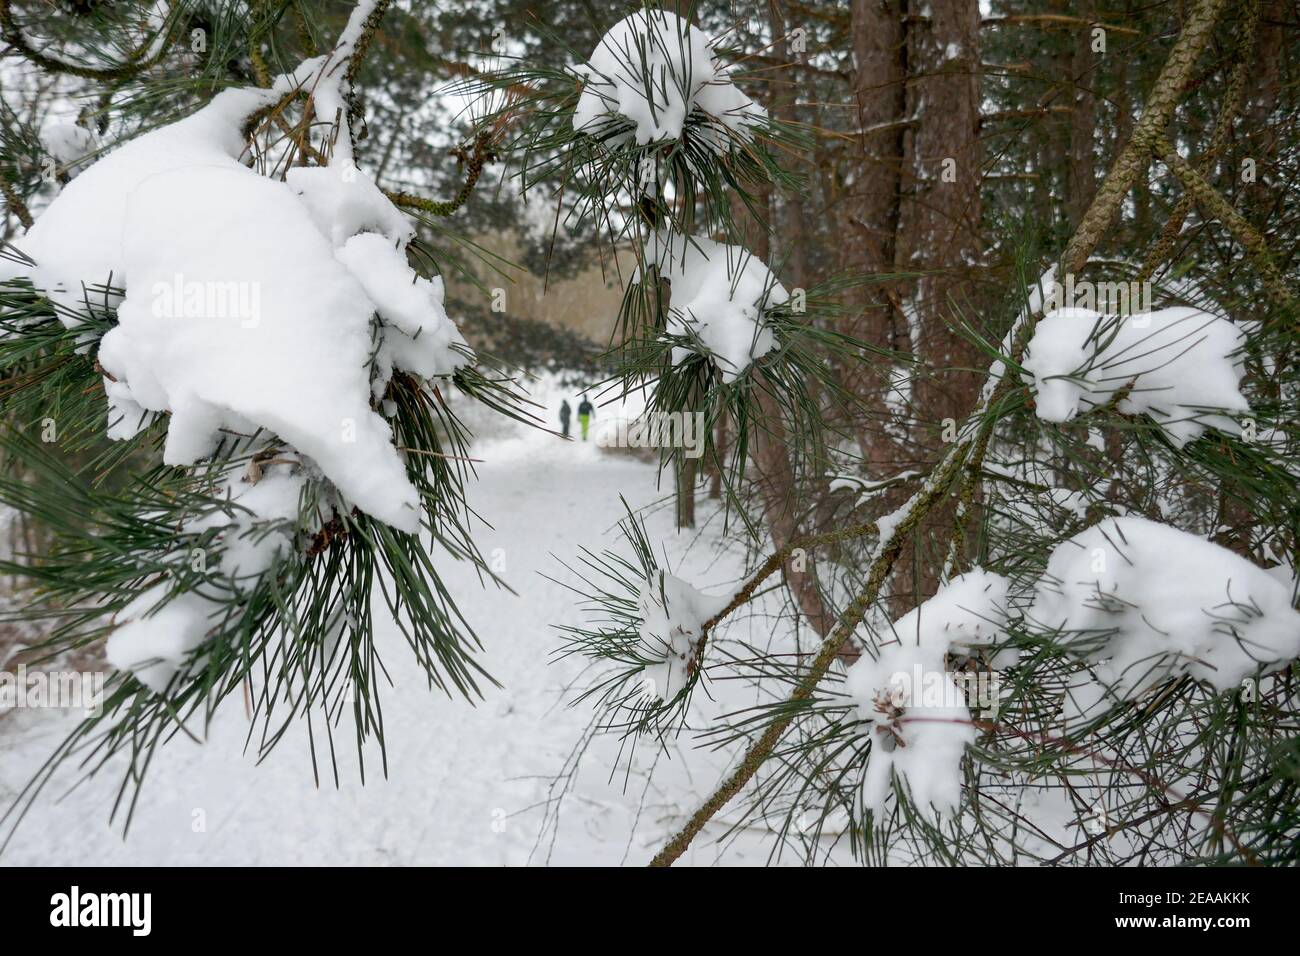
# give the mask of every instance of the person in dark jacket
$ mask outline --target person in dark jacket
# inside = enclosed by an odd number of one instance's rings
[[[560,406],[559,415],[563,436],[569,438],[571,414],[571,407],[565,398]]]
[[[587,440],[590,420],[594,415],[594,410],[585,393],[582,400],[578,407],[578,418],[583,442]]]

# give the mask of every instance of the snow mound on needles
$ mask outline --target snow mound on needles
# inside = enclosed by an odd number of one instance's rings
[[[846,680],[847,691],[856,702],[857,715],[872,733],[872,747],[862,779],[863,808],[879,812],[886,806],[895,777],[906,786],[916,806],[944,813],[953,811],[961,801],[961,761],[967,747],[976,737],[965,695],[946,670],[942,653],[931,646],[904,643],[885,646],[875,659],[865,655],[850,668]]]
[[[688,117],[697,109],[711,121],[747,140],[752,126],[766,119],[765,111],[734,86],[729,70],[717,61],[709,36],[671,12],[643,9],[619,21],[601,38],[588,63],[577,70],[586,79],[573,118],[573,129],[604,137],[614,146],[632,139],[638,145],[680,138]],[[706,128],[703,136],[712,147],[722,149],[727,134]]]
[[[1063,308],[1048,313],[1036,327],[1022,363],[1035,384],[1037,415],[1045,421],[1063,422],[1122,393],[1117,409],[1122,414],[1146,414],[1159,423],[1175,446],[1181,447],[1211,426],[1236,435],[1240,430],[1235,420],[1221,412],[1249,412],[1249,405],[1237,387],[1245,369],[1238,354],[1245,340],[1241,330],[1228,321],[1193,308],[1177,307],[1126,316],[1107,316],[1085,308]]]
[[[675,235],[665,232],[656,233],[646,251],[648,262],[657,266],[661,276],[672,282],[667,332],[690,339],[697,347],[675,347],[672,361],[679,364],[695,351],[709,356],[727,383],[738,379],[753,362],[776,347],[776,339],[764,318],[766,311],[789,301],[789,294],[762,260],[740,246],[720,243],[706,237]]]
[[[1196,535],[1130,515],[1093,526],[1058,546],[1052,553],[1026,617],[1040,626],[1061,630],[1061,643],[1080,652],[1092,665],[1098,681],[1097,700],[1075,706],[1079,712],[1090,710],[1104,692],[1117,699],[1135,699],[1168,679],[1186,675],[1223,693],[1255,673],[1276,671],[1300,654],[1300,614],[1291,607],[1291,590],[1276,577],[1234,553]]]
[[[199,112],[128,143],[87,169],[61,193],[18,245],[36,264],[25,272],[59,306],[62,320],[75,327],[87,296],[117,308],[118,324],[102,338],[98,354],[109,398],[110,438],[129,438],[156,413],[171,413],[163,460],[187,466],[213,453],[224,431],[270,431],[313,461],[350,504],[402,531],[419,529],[419,502],[387,423],[371,406],[396,368],[424,376],[450,373],[468,361],[461,337],[444,312],[441,281],[419,278],[406,261],[405,247],[414,232],[405,218],[352,163],[293,172],[287,184],[260,175],[239,162],[246,146],[240,129],[249,114],[275,101],[280,92],[242,89],[222,92]],[[113,291],[86,293],[111,280]]]
[[[638,598],[638,609],[641,622],[639,654],[648,661],[643,672],[647,697],[672,700],[688,683],[692,672],[699,667],[699,643],[704,625],[730,603],[731,595],[708,595],[696,589],[686,581],[660,570],[655,577],[645,583]]]
[[[1006,632],[1008,579],[979,569],[954,578],[933,596],[894,623],[888,635],[865,634],[868,649],[846,672],[845,690],[861,722],[860,731],[873,740],[862,782],[863,808],[879,812],[886,806],[895,779],[906,786],[916,806],[941,814],[951,812],[961,803],[961,762],[967,745],[976,741],[968,691],[959,684],[947,664],[948,655],[964,657],[995,643]],[[996,698],[979,703],[996,710]],[[995,667],[1015,662],[994,658]]]

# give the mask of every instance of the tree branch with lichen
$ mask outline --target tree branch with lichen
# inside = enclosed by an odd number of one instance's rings
[[[418,210],[439,217],[450,216],[467,202],[479,180],[485,165],[496,160],[494,148],[495,138],[487,132],[479,132],[471,143],[448,150],[450,155],[456,158],[465,171],[464,181],[459,191],[450,201],[438,201],[399,191],[385,191],[385,195],[398,207]]]

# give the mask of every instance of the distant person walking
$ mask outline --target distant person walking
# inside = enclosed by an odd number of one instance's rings
[[[564,399],[560,408],[559,413],[563,436],[568,439],[570,431],[571,407],[566,399]]]
[[[594,415],[594,410],[585,393],[582,400],[578,407],[578,417],[581,433],[582,440],[586,441],[588,437],[588,432],[590,420]]]

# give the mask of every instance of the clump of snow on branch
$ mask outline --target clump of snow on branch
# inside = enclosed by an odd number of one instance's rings
[[[963,692],[945,670],[943,655],[931,647],[895,643],[882,649],[875,660],[865,655],[849,669],[845,687],[856,702],[857,715],[872,731],[872,746],[862,783],[863,808],[879,812],[885,807],[896,776],[905,785],[917,807],[934,809],[943,814],[959,806],[961,794],[960,763],[966,747],[976,739]],[[916,674],[923,675],[920,685],[914,678]]]
[[[893,636],[901,642],[941,648],[944,653],[958,653],[968,656],[977,649],[995,644],[1005,632],[1009,581],[1001,575],[977,569],[954,578],[931,598],[896,621],[891,628]],[[1014,663],[1014,658],[1004,658],[1007,664]]]
[[[114,617],[115,629],[105,645],[108,663],[120,670],[130,670],[138,680],[155,693],[162,693],[182,665],[207,637],[210,630],[220,623],[219,606],[196,591],[178,594],[168,599],[168,586],[163,582],[145,591]]]
[[[279,459],[264,466],[254,463],[244,473],[227,475],[224,490],[225,505],[186,523],[181,530],[188,535],[198,535],[215,528],[219,533],[221,572],[234,587],[253,583],[280,558],[288,554],[293,545],[302,494],[308,475],[307,471],[290,459]]]
[[[933,597],[895,622],[889,635],[868,635],[876,656],[870,648],[847,670],[845,689],[872,743],[862,786],[863,808],[878,811],[885,807],[895,776],[907,787],[916,806],[946,813],[956,809],[961,799],[961,761],[967,745],[974,742],[975,734],[966,694],[947,669],[947,655],[966,656],[997,641],[1006,628],[1008,580],[998,575],[978,570],[956,577]]]
[[[1244,343],[1243,332],[1229,321],[1187,306],[1125,316],[1107,316],[1086,308],[1064,308],[1049,312],[1037,325],[1022,363],[1035,384],[1037,416],[1049,422],[1064,422],[1123,393],[1116,407],[1121,414],[1147,414],[1163,427],[1171,442],[1180,448],[1210,427],[1238,434],[1238,424],[1222,412],[1249,412],[1249,405],[1237,387],[1245,369],[1237,354]]]
[[[1100,685],[1081,690],[1070,714],[1088,712],[1107,694],[1116,699],[1135,699],[1166,680],[1186,675],[1221,692],[1237,687],[1247,676],[1279,670],[1300,654],[1300,616],[1291,605],[1291,590],[1274,576],[1232,552],[1198,536],[1138,517],[1128,516],[1099,523],[1055,548],[1026,617],[1038,626],[1062,631],[1060,641],[1089,661]]]
[[[467,364],[470,351],[458,328],[447,316],[444,307],[444,289],[441,277],[426,278],[417,276],[408,264],[403,247],[396,245],[386,237],[372,232],[352,236],[334,255],[361,284],[384,323],[381,346],[377,359],[384,371],[375,381],[377,396],[381,394],[390,370],[394,368],[425,378],[450,374]]]
[[[93,131],[66,121],[50,120],[42,127],[39,136],[40,142],[44,151],[71,180],[89,165],[98,149],[97,137]]]
[[[646,250],[647,263],[657,266],[660,275],[671,282],[670,306],[667,325],[667,333],[686,337],[699,347],[679,346],[673,349],[673,363],[681,363],[694,352],[709,355],[725,382],[733,382],[748,369],[751,363],[773,349],[777,342],[765,319],[765,312],[790,300],[788,292],[759,258],[740,246],[720,243],[705,237],[689,237],[662,232],[656,233]]]
[[[335,164],[327,167],[294,167],[286,172],[285,181],[307,208],[313,221],[335,248],[342,246],[350,237],[363,233],[380,233],[403,247],[415,236],[415,227],[383,194],[371,179],[353,165]]]
[[[264,434],[246,472],[226,479],[224,511],[202,516],[179,530],[183,537],[217,532],[222,562],[211,595],[156,585],[116,614],[108,660],[161,692],[229,609],[217,595],[250,586],[300,542],[299,503],[308,477],[329,482],[326,509],[357,509],[406,533],[419,530],[421,504],[387,421],[374,409],[396,370],[422,377],[450,374],[469,361],[468,348],[444,310],[442,280],[421,278],[406,261],[414,228],[353,162],[347,123],[345,65],[375,0],[359,2],[333,51],[305,62],[266,90],[230,89],[194,114],[129,142],[78,174],[16,244],[32,264],[4,263],[4,280],[24,275],[51,300],[63,324],[77,330],[90,306],[116,309],[117,323],[97,342],[85,336],[104,374],[110,439],[130,439],[160,414],[169,415],[163,462],[186,467],[213,455],[230,436]],[[332,130],[327,167],[291,170],[284,183],[245,166],[247,120],[299,88],[309,88],[320,128]]]
[[[718,62],[709,36],[671,12],[643,9],[619,21],[601,38],[588,63],[577,68],[585,83],[573,117],[573,129],[604,138],[611,146],[632,140],[638,145],[680,138],[688,118],[696,110],[712,122],[701,129],[705,140],[717,150],[726,144],[726,131],[748,140],[752,127],[766,120],[766,112],[735,87],[729,70]]]
[[[700,641],[704,624],[727,606],[731,597],[709,595],[697,590],[687,582],[660,570],[643,587],[638,597],[638,616],[641,622],[638,655],[651,662],[643,672],[648,696],[669,701],[686,686],[692,673],[699,667]]]
[[[403,531],[419,528],[419,504],[386,422],[371,407],[371,396],[381,394],[394,367],[422,375],[446,374],[465,364],[463,341],[443,310],[441,283],[420,278],[406,262],[405,247],[414,232],[399,211],[352,165],[298,171],[287,184],[260,176],[238,161],[244,148],[240,123],[272,96],[264,91],[236,90],[221,93],[198,113],[123,146],[89,169],[64,190],[19,245],[37,264],[30,277],[63,305],[67,322],[83,297],[82,283],[112,283],[125,291],[117,306],[118,325],[104,336],[97,356],[107,376],[113,438],[129,437],[157,411],[170,417],[164,461],[187,466],[214,452],[223,428],[245,433],[265,428],[314,461],[351,504]],[[377,311],[384,324],[377,344],[370,326]],[[370,367],[378,343],[379,361]]]

